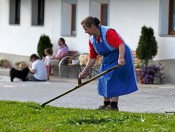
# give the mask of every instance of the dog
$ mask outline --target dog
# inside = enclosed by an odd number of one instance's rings
[[[14,68],[11,68],[10,73],[10,79],[12,83],[14,78],[19,78],[23,81],[27,81],[27,78],[28,74],[30,71],[28,67],[25,68],[21,70],[18,70]]]

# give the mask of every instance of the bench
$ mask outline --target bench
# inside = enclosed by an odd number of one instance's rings
[[[76,58],[78,54],[78,52],[76,51],[68,51],[68,54],[59,61],[58,67],[59,73],[59,77],[61,77],[62,73],[62,67],[67,67],[68,68],[67,71],[67,79],[68,77],[70,68],[74,67],[73,68],[76,66],[78,66],[78,64],[72,64],[72,60]]]

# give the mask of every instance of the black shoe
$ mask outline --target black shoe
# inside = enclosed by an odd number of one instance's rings
[[[105,109],[110,110],[119,111],[119,108],[118,107],[114,108],[110,106],[109,107]]]
[[[99,106],[100,107],[96,110],[102,110],[107,109],[111,106],[107,105],[103,105]]]

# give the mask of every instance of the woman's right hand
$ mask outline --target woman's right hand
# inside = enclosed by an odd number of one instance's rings
[[[89,75],[89,71],[95,63],[96,59],[97,58],[93,59],[89,59],[87,65],[86,66],[83,70],[79,75],[79,79],[80,77],[81,79],[86,78],[87,75]]]
[[[87,77],[86,76],[90,73],[84,70],[81,72],[80,71],[79,78],[83,79]]]

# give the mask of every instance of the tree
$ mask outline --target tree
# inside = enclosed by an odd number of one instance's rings
[[[38,43],[37,50],[38,54],[40,57],[41,58],[45,57],[44,49],[45,50],[47,48],[51,48],[52,50],[53,44],[52,45],[49,37],[50,36],[45,35],[41,35]]]
[[[153,59],[157,54],[157,48],[158,50],[157,43],[157,42],[154,36],[154,31],[150,26],[149,28],[145,26],[142,27],[141,35],[139,41],[138,46],[136,50],[136,54],[137,58],[138,58],[144,62],[146,66],[148,65],[148,61]]]

